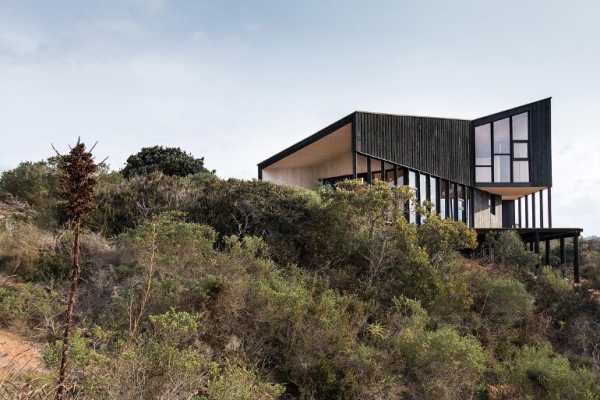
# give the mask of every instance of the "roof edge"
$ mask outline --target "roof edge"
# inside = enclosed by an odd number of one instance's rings
[[[354,121],[356,111],[336,121],[306,138],[298,142],[257,164],[261,168],[265,168],[301,149],[323,138],[336,131],[340,128]]]
[[[473,123],[477,123],[484,120],[493,119],[497,117],[500,117],[506,114],[510,114],[516,112],[520,110],[525,110],[536,104],[548,101],[551,101],[552,97],[547,97],[542,99],[514,107],[510,108],[480,117],[476,118],[471,121]]]

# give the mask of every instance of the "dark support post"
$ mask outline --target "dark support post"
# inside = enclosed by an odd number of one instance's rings
[[[548,211],[547,209],[548,215],[548,227],[551,228],[552,228],[552,210],[551,193],[551,189],[549,186],[547,190],[548,206]]]
[[[367,183],[370,184],[371,184],[373,180],[371,164],[371,157],[369,156],[367,156]]]
[[[518,198],[520,199],[517,199],[518,205],[518,222],[519,228],[521,228],[523,227],[522,222],[522,213],[521,202],[522,198]]]
[[[526,195],[525,198],[525,227],[528,228],[529,228],[529,195]]]
[[[386,182],[385,160],[381,160],[380,163],[380,171],[381,169],[380,179],[381,181]]]
[[[409,171],[407,168],[403,168],[403,183],[404,187],[409,185]],[[407,201],[405,205],[405,217],[407,221],[410,221],[410,201]]]
[[[354,150],[352,153],[352,175],[353,179],[357,179],[357,154]]]
[[[263,178],[263,174],[262,167],[259,166],[258,169],[258,180],[261,181],[262,181]]]
[[[543,201],[543,191],[540,191],[539,194],[539,199],[540,217],[540,228],[543,228],[544,226],[544,220]]]
[[[576,284],[580,283],[579,259],[579,235],[573,237],[573,252],[574,260],[573,258],[574,274],[574,281]]]
[[[416,204],[420,206],[422,197],[420,181],[420,173],[417,171],[415,171],[415,175],[416,195]],[[416,218],[416,224],[419,225],[421,224],[421,217],[420,213],[417,208],[415,212]]]
[[[398,183],[398,166],[394,164],[393,171],[393,177],[394,185],[395,187],[399,186]]]
[[[560,264],[563,265],[564,265],[566,261],[565,246],[565,240],[564,238],[560,238],[560,243],[559,247],[560,253]]]
[[[431,177],[430,175],[426,175],[426,201],[431,201]]]
[[[532,202],[531,200],[532,208],[532,228],[536,228],[536,204],[535,206],[536,200],[536,194],[535,192],[531,194],[532,198]]]
[[[550,265],[550,242],[549,240],[545,240],[545,260],[544,264],[546,265]]]
[[[540,249],[540,245],[539,232],[536,231],[535,237],[534,250],[535,254],[538,255],[537,259],[536,270],[539,270],[540,264],[539,259]]]
[[[453,220],[458,221],[458,184],[452,183],[454,190],[454,208],[453,212],[454,216]]]
[[[436,205],[436,210],[435,210],[438,215],[441,213],[441,187],[442,181],[441,179],[433,178],[436,179],[436,189],[435,193]]]
[[[463,207],[462,222],[466,224],[467,222],[467,213],[468,211],[466,206],[467,192],[466,194],[467,188],[465,185],[460,185],[462,186],[463,202]]]

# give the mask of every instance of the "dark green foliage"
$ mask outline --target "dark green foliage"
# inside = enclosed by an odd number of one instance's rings
[[[426,222],[418,227],[405,221],[402,206],[413,198],[408,190],[349,181],[313,192],[253,181],[221,180],[213,175],[168,176],[158,172],[121,179],[119,175],[101,175],[91,231],[82,236],[84,271],[76,318],[80,326],[72,338],[73,378],[83,398],[231,400],[404,399],[598,399],[600,305],[588,287],[576,288],[552,268],[532,269],[535,261],[515,236],[492,237],[497,247],[494,264],[465,259],[461,251],[475,247],[475,233],[462,224],[426,214]],[[4,271],[30,283],[0,283],[0,323],[42,333],[48,345],[42,354],[50,367],[55,365],[61,342],[52,328],[60,318],[60,293],[51,282],[65,278],[61,270],[66,252],[59,244],[70,240],[60,231],[49,232],[25,219],[0,232],[0,262]]]
[[[120,172],[127,178],[139,175],[146,175],[157,172],[160,172],[168,176],[178,176],[182,177],[202,173],[212,173],[204,167],[204,158],[195,159],[191,154],[184,151],[179,148],[157,146],[143,148],[137,153],[128,157],[125,168]]]

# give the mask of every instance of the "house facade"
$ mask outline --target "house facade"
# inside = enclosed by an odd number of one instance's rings
[[[471,120],[384,114],[356,111],[258,164],[258,179],[276,183],[314,189],[322,184],[332,184],[345,179],[362,179],[370,184],[381,179],[394,186],[407,185],[414,190],[417,202],[430,202],[432,209],[442,217],[462,221],[476,230],[481,238],[491,231],[515,229],[534,252],[540,252],[540,243],[545,243],[545,258],[549,265],[550,240],[560,240],[561,263],[565,262],[564,240],[571,237],[574,242],[574,253],[578,253],[578,240],[581,228],[553,228],[552,220],[551,98],[547,98],[497,113]],[[421,224],[421,216],[407,209],[409,221]],[[573,260],[578,280],[578,254]]]

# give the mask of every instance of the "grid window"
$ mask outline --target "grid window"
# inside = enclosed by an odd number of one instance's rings
[[[510,182],[510,155],[495,155],[494,158],[494,182]]]
[[[512,117],[513,136],[513,140],[528,140],[528,113],[527,112],[513,116]]]
[[[528,143],[526,142],[515,142],[513,148],[513,158],[517,159],[518,158],[527,159],[528,157]]]
[[[529,166],[529,145],[528,138],[529,114],[525,112],[475,127],[474,131],[475,137],[475,181],[479,183],[508,183],[512,182],[521,183],[526,183],[530,181]]]
[[[513,182],[522,182],[524,183],[529,182],[529,161],[513,161]]]
[[[476,159],[475,161],[476,165],[491,165],[492,161],[491,156],[491,125],[486,123],[485,125],[479,126],[475,128],[475,147]]]

